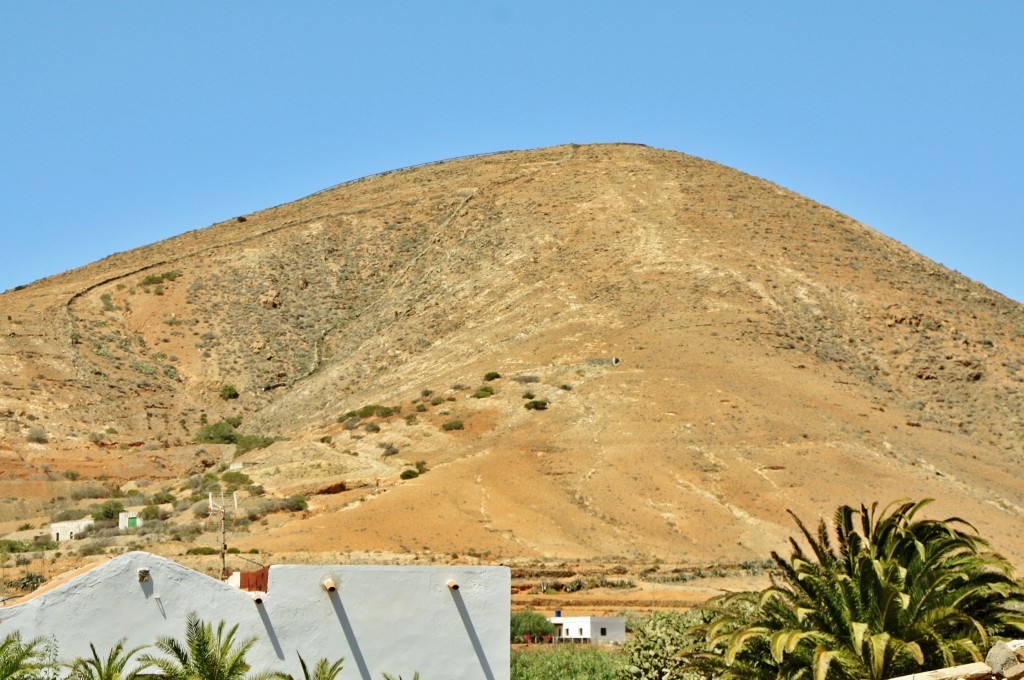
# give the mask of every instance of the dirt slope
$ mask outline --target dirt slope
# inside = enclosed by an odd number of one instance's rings
[[[59,484],[62,470],[163,484],[232,458],[232,448],[193,445],[200,424],[237,415],[244,431],[285,438],[235,460],[272,494],[311,493],[311,511],[252,526],[232,543],[284,555],[380,554],[459,559],[703,564],[761,559],[793,533],[787,508],[810,520],[841,504],[932,495],[935,515],[961,514],[1018,564],[1024,564],[1021,403],[1024,359],[1024,308],[843,215],[760,179],[686,155],[634,145],[563,146],[458,160],[368,178],[127,253],[0,295],[0,423],[0,481],[27,499],[29,482]],[[401,415],[350,420],[343,414],[374,403],[401,407]],[[431,471],[408,481],[397,475],[418,460]],[[32,427],[46,429],[47,443],[27,442]],[[221,399],[223,385],[238,387],[240,399]],[[523,408],[530,400],[548,400],[546,411]],[[495,394],[473,397],[486,384]],[[463,430],[441,429],[459,419]]]

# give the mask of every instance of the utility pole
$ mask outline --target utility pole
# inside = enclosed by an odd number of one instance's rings
[[[223,581],[227,579],[226,558],[226,553],[227,549],[226,540],[226,517],[228,510],[227,506],[225,505],[223,492],[221,492],[220,505],[214,503],[212,491],[209,495],[209,512],[211,516],[216,512],[220,514],[220,519],[221,541],[220,545],[221,567],[221,580]],[[233,506],[235,511],[237,511],[237,494],[233,492]]]

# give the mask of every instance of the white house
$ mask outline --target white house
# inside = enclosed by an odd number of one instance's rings
[[[142,526],[143,522],[137,511],[123,511],[119,513],[118,522],[118,528],[123,531],[132,528],[137,528]]]
[[[58,542],[73,539],[88,527],[94,525],[94,521],[91,517],[82,519],[51,523],[50,528],[51,539]]]
[[[555,625],[555,633],[554,638],[556,642],[623,643],[626,639],[625,617],[594,617],[590,616],[568,617],[556,616],[548,618]]]
[[[246,658],[255,671],[280,671],[302,678],[298,655],[313,665],[319,658],[345,659],[341,679],[379,680],[385,672],[410,679],[418,671],[423,678],[509,680],[510,570],[506,567],[441,566],[410,567],[321,565],[317,566],[274,565],[269,568],[266,592],[248,593],[159,556],[131,551],[13,605],[0,608],[0,631],[20,631],[26,639],[39,636],[55,638],[62,661],[89,655],[91,642],[102,656],[123,637],[127,648],[152,643],[159,635],[184,639],[186,615],[194,611],[205,621],[238,624],[237,639],[257,639]]]

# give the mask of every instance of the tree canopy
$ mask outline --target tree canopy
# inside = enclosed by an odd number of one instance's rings
[[[800,677],[878,680],[982,659],[993,638],[1018,635],[1024,631],[1024,595],[1005,559],[992,551],[971,525],[956,516],[942,520],[923,519],[917,515],[932,499],[894,503],[884,508],[840,506],[833,517],[831,531],[823,519],[814,532],[793,514],[804,544],[791,538],[792,554],[787,558],[771,553],[779,574],[765,591],[730,595],[713,605],[711,620],[697,628],[703,640],[683,654],[692,667],[723,678],[757,678]]]

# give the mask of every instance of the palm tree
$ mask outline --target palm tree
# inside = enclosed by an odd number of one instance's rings
[[[841,506],[835,513],[831,536],[823,519],[814,534],[793,514],[809,552],[791,538],[792,555],[787,559],[771,553],[781,577],[771,587],[759,593],[740,593],[716,603],[713,620],[700,629],[705,638],[704,648],[687,650],[694,667],[729,678],[772,678],[811,675],[815,678],[887,678],[983,658],[991,637],[1024,633],[1024,593],[1014,580],[1007,560],[992,552],[969,524],[955,517],[944,520],[916,519],[917,514],[931,499],[888,506],[882,510]]]
[[[237,624],[226,630],[224,621],[219,621],[215,633],[211,624],[200,620],[195,612],[190,612],[186,622],[186,634],[184,642],[168,637],[159,637],[154,646],[167,657],[161,657],[148,654],[140,658],[141,662],[155,667],[167,680],[271,680],[281,676],[273,671],[249,674],[250,666],[245,660],[245,656],[256,641],[255,637],[236,641]]]
[[[129,672],[125,674],[125,668],[133,656],[142,650],[146,646],[141,646],[125,651],[125,644],[126,640],[122,637],[108,653],[106,659],[101,659],[94,645],[90,642],[91,658],[78,658],[65,666],[70,670],[69,680],[137,680],[141,670],[147,667],[145,663],[138,665]]]
[[[42,640],[37,638],[24,643],[20,633],[16,631],[7,635],[0,644],[0,680],[19,680],[30,677],[36,671],[46,665],[43,655]]]
[[[331,664],[326,658],[319,659],[311,674],[304,659],[298,654],[304,680],[335,680],[343,669],[344,658],[343,657]],[[281,677],[288,680],[296,680],[292,675],[286,675]]]

